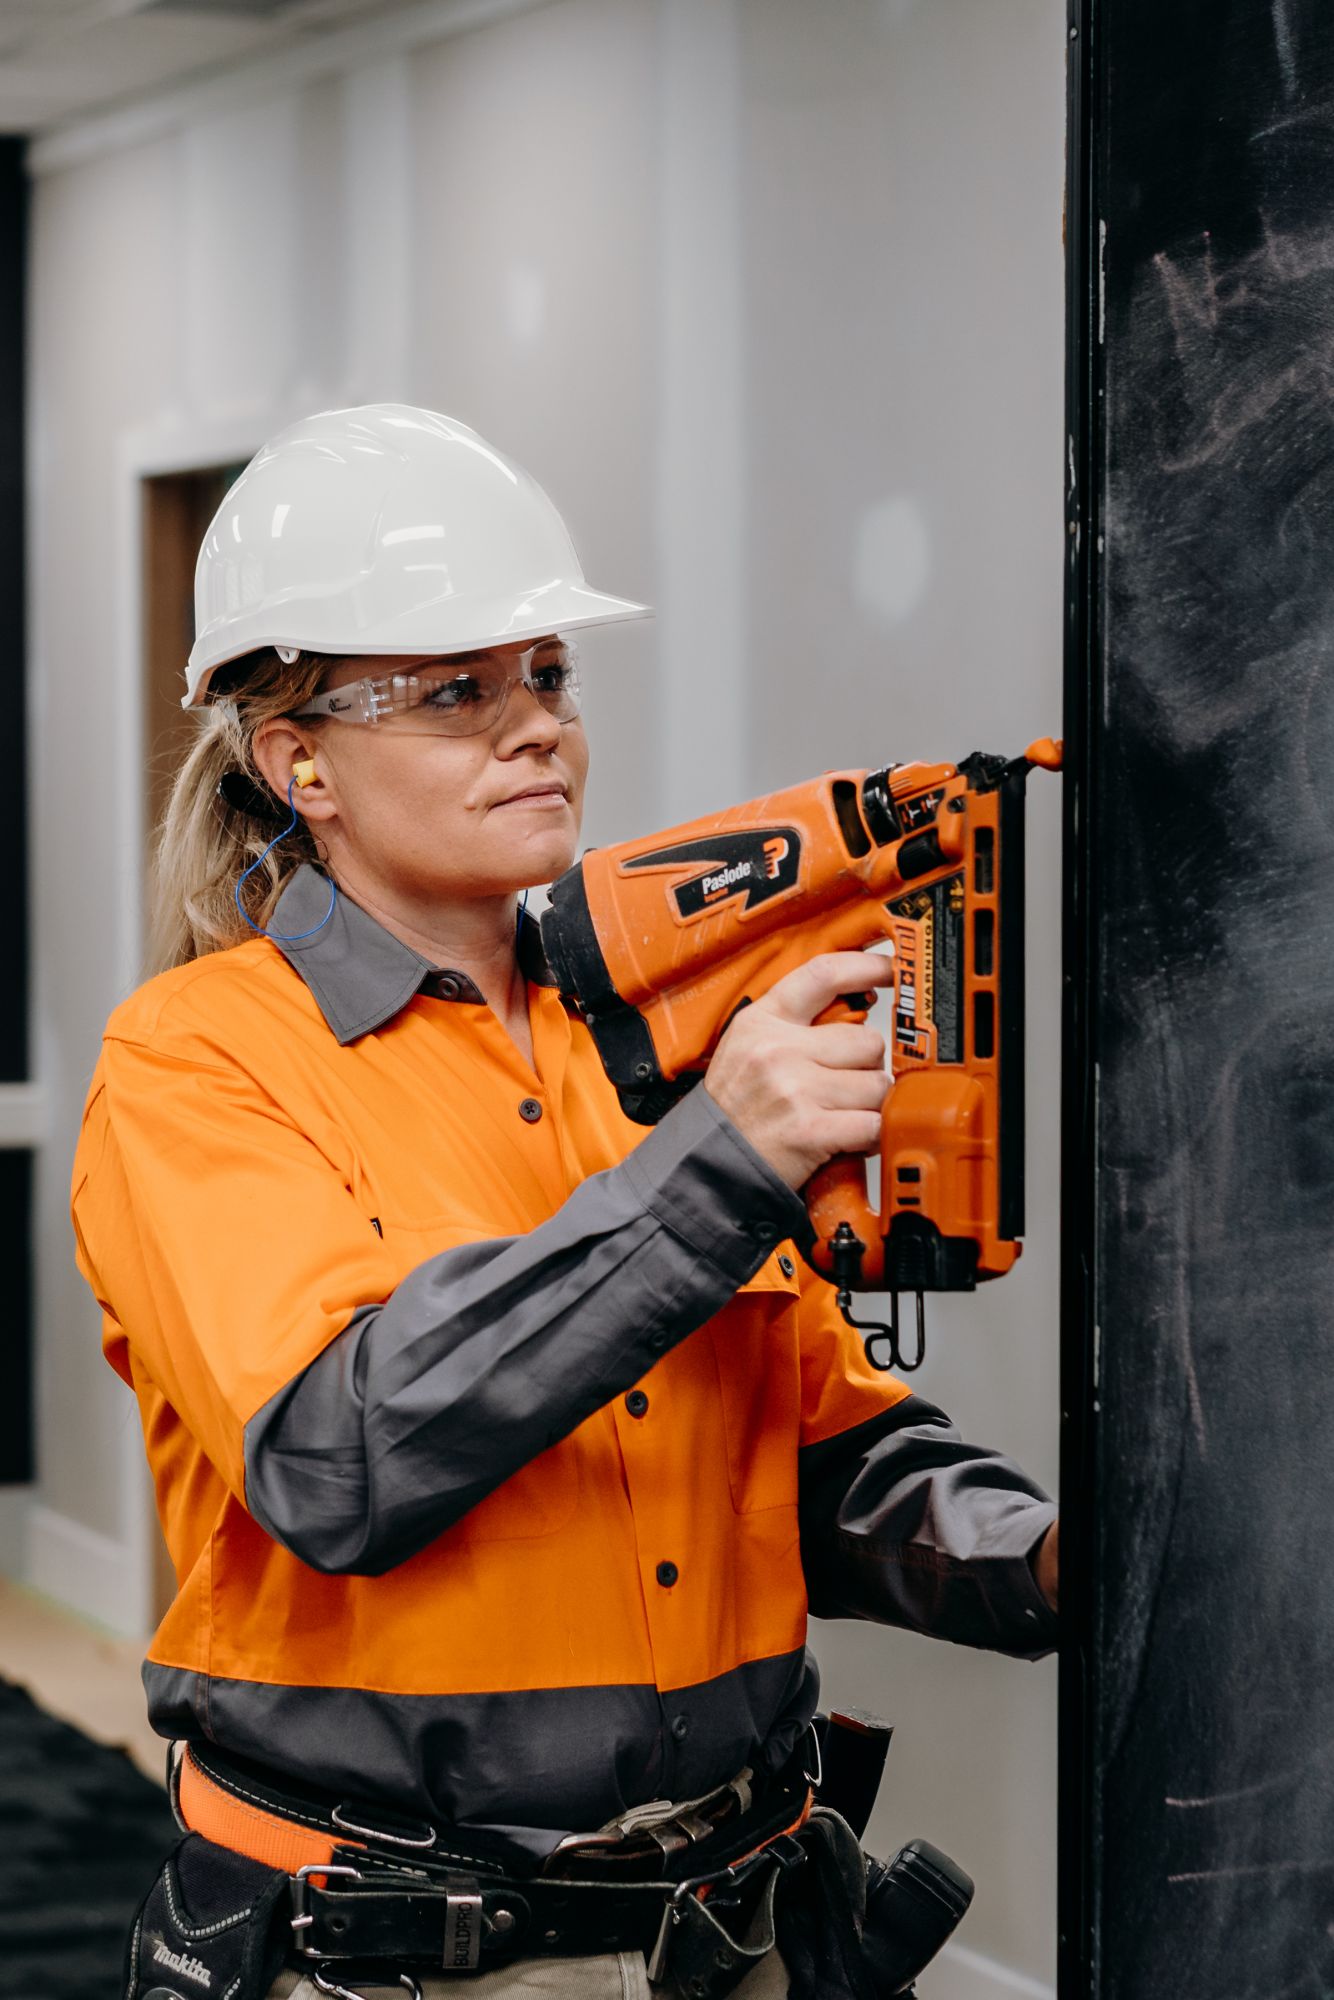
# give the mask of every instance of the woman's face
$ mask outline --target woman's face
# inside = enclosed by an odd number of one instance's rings
[[[475,656],[512,668],[508,698],[492,726],[465,737],[419,732],[410,713],[372,723],[284,721],[256,738],[256,756],[274,788],[285,791],[296,758],[308,753],[315,761],[317,782],[300,793],[301,805],[337,879],[423,899],[496,896],[550,881],[572,864],[577,848],[589,751],[581,721],[558,722],[519,679],[524,644],[492,648]],[[424,656],[348,660],[331,671],[322,687],[328,692],[367,676],[411,670]],[[299,734],[310,748],[289,747]]]

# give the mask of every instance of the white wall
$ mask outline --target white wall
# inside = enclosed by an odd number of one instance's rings
[[[810,7],[805,0],[744,0],[739,75],[745,356],[748,789],[755,793],[824,767],[1019,749],[1061,728],[1062,176],[1064,29],[1055,6],[979,0]],[[841,1625],[817,1637],[829,1695],[880,1708],[898,1727],[873,1836],[883,1850],[919,1832],[956,1854],[979,1883],[965,1938],[1034,1978],[1055,1977],[1055,1661],[1020,1665],[898,1634]],[[930,1303],[928,1359],[915,1384],[954,1415],[967,1436],[1011,1451],[1054,1491],[1057,1473],[1059,902],[1060,787],[1039,773],[1030,786],[1028,1245],[1017,1271],[978,1297]]]
[[[41,1489],[0,1516],[0,1560],[126,1631],[147,1618],[148,1540],[139,1447],[127,1396],[96,1359],[96,1316],[72,1268],[64,1192],[79,1108],[105,1015],[134,980],[140,924],[137,478],[149,471],[236,458],[301,411],[341,401],[401,397],[457,412],[530,465],[566,511],[593,580],[658,603],[657,626],[614,629],[589,640],[594,778],[587,837],[602,840],[835,765],[1018,747],[1059,725],[1063,15],[1055,0],[561,0],[530,10],[497,0],[489,23],[413,46],[346,41],[347,56],[152,108],[37,149],[32,300],[32,591],[38,1060],[51,1138],[42,1155],[38,1248]],[[900,1728],[875,1833],[883,1847],[919,1831],[954,1850],[980,1881],[967,1947],[922,1985],[927,2000],[969,2000],[1050,1981],[1054,1950],[1055,1666],[1023,1667],[867,1627],[819,1634],[830,1695],[885,1711]],[[1057,787],[1033,785],[1030,1243],[1021,1268],[991,1295],[935,1306],[923,1391],[1054,1483],[1056,1458]]]

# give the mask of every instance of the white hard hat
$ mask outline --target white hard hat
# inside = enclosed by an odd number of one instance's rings
[[[206,701],[215,669],[262,646],[341,655],[444,654],[646,615],[646,607],[589,588],[562,518],[534,479],[464,424],[428,410],[392,403],[323,412],[290,427],[262,447],[226,495],[204,538],[195,575],[196,637],[186,671],[186,708]]]

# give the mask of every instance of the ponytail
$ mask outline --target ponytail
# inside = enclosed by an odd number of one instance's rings
[[[175,780],[155,841],[149,973],[163,971],[241,942],[254,934],[235,905],[236,885],[245,869],[260,857],[285,817],[285,804],[273,795],[252,757],[255,734],[262,723],[300,708],[315,693],[331,662],[305,653],[289,666],[267,648],[234,663],[214,680],[218,696],[193,714],[199,733]],[[319,863],[318,850],[303,818],[244,885],[241,900],[253,924],[266,928],[283,889],[302,863]],[[273,809],[273,820],[243,811],[218,792],[221,778],[238,772]]]

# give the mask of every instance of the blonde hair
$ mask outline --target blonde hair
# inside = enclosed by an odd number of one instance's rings
[[[315,692],[332,662],[306,653],[290,665],[266,648],[218,670],[214,698],[192,715],[199,734],[179,770],[155,838],[149,973],[162,971],[236,944],[255,934],[237,910],[235,888],[244,870],[262,854],[287,818],[284,801],[275,797],[253,759],[254,736],[263,722],[294,712]],[[319,860],[315,842],[303,818],[245,884],[240,896],[253,925],[267,927],[283,887],[302,864]],[[273,802],[272,819],[238,809],[219,792],[219,783],[227,773],[239,773],[265,802]]]

